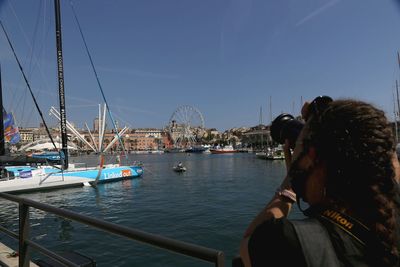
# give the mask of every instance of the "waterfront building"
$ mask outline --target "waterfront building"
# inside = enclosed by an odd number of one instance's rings
[[[142,135],[149,138],[161,138],[162,136],[162,132],[164,132],[160,129],[150,128],[146,128],[142,129],[138,129],[132,130],[139,135]]]
[[[162,148],[163,146],[163,131],[160,129],[150,128],[146,128],[144,129],[134,129],[130,132],[128,140],[127,140],[129,144],[129,150],[157,150]]]
[[[262,148],[267,146],[267,144],[272,144],[272,139],[270,133],[270,126],[260,125],[256,125],[258,126],[252,127],[247,131],[248,132],[243,133],[242,141],[243,145],[247,146],[248,147],[257,147],[261,149]]]
[[[20,143],[29,143],[34,141],[34,132],[35,128],[19,128],[19,131],[21,139]]]

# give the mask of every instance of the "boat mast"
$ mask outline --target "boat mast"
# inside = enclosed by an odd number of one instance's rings
[[[260,127],[261,139],[261,144],[260,148],[262,152],[263,150],[263,126],[262,111],[262,105],[260,108],[259,123]]]
[[[270,113],[270,126],[272,122],[272,96],[270,96],[269,101],[269,107],[270,111],[269,109]]]
[[[0,156],[6,155],[5,154],[5,135],[4,130],[3,113],[3,106],[2,93],[2,89],[1,72],[1,66],[0,69],[0,139],[1,137],[0,144]]]
[[[68,168],[68,158],[67,135],[66,118],[65,101],[64,82],[63,63],[62,44],[61,25],[60,0],[55,0],[55,19],[56,27],[55,25],[56,33],[57,62],[58,72],[59,98],[60,104],[60,117],[61,131],[62,149],[64,160],[62,161],[64,170]]]

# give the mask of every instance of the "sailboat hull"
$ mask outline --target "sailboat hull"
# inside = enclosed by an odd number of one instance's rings
[[[143,172],[143,168],[138,166],[120,166],[116,167],[106,167],[101,171],[101,175],[98,182],[106,182],[117,181],[119,180],[133,178],[142,176]],[[78,169],[61,173],[56,169],[45,169],[45,173],[54,173],[53,176],[64,176],[68,177],[69,176],[85,178],[95,180],[99,172],[98,168],[88,169]]]
[[[7,171],[14,175],[0,179],[0,192],[32,192],[79,186],[93,183],[98,175],[99,169],[95,168],[76,168],[73,170],[64,171],[62,174],[59,169],[49,167],[41,168],[37,168],[26,166],[17,167],[6,167]],[[143,176],[143,168],[139,166],[129,166],[107,165],[102,170],[98,183],[105,183],[128,179],[137,178]]]

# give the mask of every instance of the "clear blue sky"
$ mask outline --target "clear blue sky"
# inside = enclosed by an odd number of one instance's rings
[[[203,113],[206,127],[224,130],[233,127],[258,125],[260,105],[263,109],[264,121],[269,121],[269,99],[271,95],[273,118],[281,112],[299,113],[301,97],[305,100],[324,94],[337,98],[358,98],[372,103],[386,111],[389,117],[393,119],[393,96],[395,80],[400,78],[396,54],[400,47],[400,6],[396,0],[284,0],[280,1],[260,0],[96,0],[73,1],[107,98],[118,121],[134,127],[162,127],[167,124],[173,111],[180,105],[193,105]],[[48,0],[27,1],[19,0],[2,0],[0,16],[10,35],[30,80],[33,89],[46,116],[51,105],[58,105],[56,73],[53,2]],[[68,1],[62,1],[63,40],[67,118],[81,127],[85,121],[90,125],[98,112],[97,106],[102,100]],[[2,66],[5,108],[13,110],[20,125],[38,125],[38,118],[7,43],[0,33],[0,58]],[[54,119],[47,119],[54,125]]]

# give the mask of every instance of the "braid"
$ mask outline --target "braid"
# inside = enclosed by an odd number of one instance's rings
[[[395,144],[392,132],[388,122],[383,112],[366,103],[352,100],[341,100],[332,102],[320,118],[311,119],[310,126],[312,144],[316,149],[319,158],[327,162],[327,180],[326,191],[328,196],[339,206],[349,210],[365,224],[369,227],[376,239],[368,244],[366,248],[370,263],[377,266],[397,266],[399,259],[399,252],[397,248],[397,227],[396,222],[398,211],[396,200],[398,192],[398,186],[394,179],[394,170],[392,164],[392,160]]]

